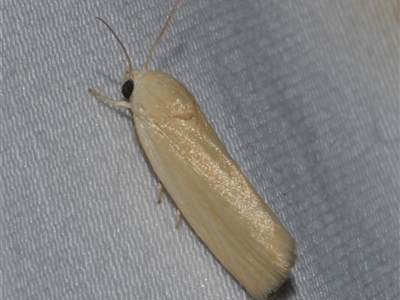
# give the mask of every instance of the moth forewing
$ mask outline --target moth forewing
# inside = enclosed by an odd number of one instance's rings
[[[141,143],[155,172],[187,221],[197,234],[221,262],[255,298],[261,299],[279,287],[286,278],[295,260],[295,248],[294,241],[278,219],[260,197],[233,160],[200,110],[194,98],[181,83],[170,76],[159,71],[149,71],[140,76],[135,85],[135,89],[131,99],[135,126]]]

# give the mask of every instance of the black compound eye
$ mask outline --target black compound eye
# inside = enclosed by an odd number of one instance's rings
[[[132,94],[134,87],[134,82],[131,80],[127,80],[123,85],[121,91],[123,95],[126,99],[129,99]]]

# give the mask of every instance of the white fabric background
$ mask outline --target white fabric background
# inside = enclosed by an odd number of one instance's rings
[[[150,64],[150,69],[161,69],[181,80],[193,93],[218,134],[247,176],[297,241],[298,260],[289,280],[277,294],[275,299],[399,299],[399,140],[399,8],[397,0],[296,0],[183,0]],[[4,0],[2,5],[1,117],[1,299],[251,299],[248,295],[209,252],[184,221],[179,230],[174,229],[175,207],[167,196],[161,206],[156,205],[157,180],[141,149],[128,112],[102,104],[87,92],[89,86],[115,98],[120,98],[120,78],[125,67],[123,54],[110,33],[93,17],[101,16],[111,24],[127,47],[136,66],[141,67],[147,52],[172,6],[172,0],[84,1]]]

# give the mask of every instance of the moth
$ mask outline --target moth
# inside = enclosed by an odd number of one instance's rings
[[[180,1],[177,0],[150,51],[141,70],[134,70],[127,51],[120,40],[108,24],[99,18],[110,30],[116,38],[124,51],[128,64],[123,80],[122,93],[126,101],[118,101],[107,97],[92,89],[88,90],[95,96],[105,102],[129,109],[132,113],[135,128],[141,144],[159,180],[195,232],[227,270],[228,270],[255,299],[264,299],[287,279],[290,269],[294,265],[296,257],[295,242],[278,218],[265,203],[234,161],[218,137],[201,111],[195,98],[181,82],[164,72],[148,70],[148,64],[153,53]]]

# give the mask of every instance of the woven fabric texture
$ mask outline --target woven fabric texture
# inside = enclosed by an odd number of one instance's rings
[[[298,260],[289,277],[274,299],[400,299],[399,194],[399,113],[399,8],[397,0],[297,0],[183,0],[153,56],[149,68],[168,72],[185,84],[197,99],[202,110],[239,166],[297,241]],[[185,222],[176,231],[174,227],[176,211],[172,199],[165,195],[162,205],[157,205],[157,179],[140,145],[128,111],[103,104],[87,92],[92,87],[113,98],[120,99],[121,78],[126,64],[122,51],[107,29],[94,16],[102,17],[113,27],[127,48],[136,67],[141,68],[148,51],[173,4],[173,0],[85,1],[3,0],[1,13],[2,33],[0,124],[1,128],[0,269],[2,299],[250,299],[249,295],[218,262]]]

